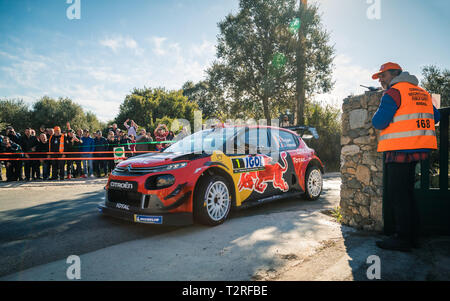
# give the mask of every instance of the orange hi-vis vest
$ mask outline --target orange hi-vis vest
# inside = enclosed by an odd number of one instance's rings
[[[60,139],[59,148],[59,152],[64,152],[64,135],[61,134]],[[51,152],[51,146],[52,138],[55,136],[51,136],[49,139],[49,152]]]
[[[434,111],[430,94],[422,88],[406,82],[401,82],[391,86],[400,92],[401,98],[401,104],[394,116],[392,121],[389,126],[381,131],[378,144],[378,152],[402,150],[421,149],[437,149],[437,141],[435,133]]]

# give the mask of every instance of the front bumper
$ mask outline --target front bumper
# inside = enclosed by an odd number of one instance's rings
[[[137,223],[153,224],[170,225],[177,226],[188,225],[193,224],[193,217],[192,213],[188,212],[166,213],[157,213],[153,214],[149,213],[142,213],[113,208],[106,206],[105,203],[101,203],[97,206],[100,212],[106,215],[125,220]]]

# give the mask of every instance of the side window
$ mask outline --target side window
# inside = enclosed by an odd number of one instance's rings
[[[253,154],[262,153],[269,150],[270,146],[269,142],[268,137],[267,129],[263,128],[251,128],[242,133],[238,134],[236,141],[235,148],[237,151],[237,153]]]
[[[273,135],[275,140],[278,144],[280,150],[289,150],[296,149],[298,146],[298,139],[292,134],[286,131],[280,130],[279,132]]]

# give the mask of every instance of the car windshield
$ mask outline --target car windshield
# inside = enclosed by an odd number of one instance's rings
[[[232,139],[238,132],[243,130],[242,128],[230,127],[228,128],[219,128],[203,130],[195,133],[175,143],[165,150],[163,152],[172,152],[189,153],[193,152],[198,153],[207,152],[205,153],[212,154],[214,150],[219,150],[225,152],[227,146],[232,148]],[[230,141],[229,145],[225,142]]]

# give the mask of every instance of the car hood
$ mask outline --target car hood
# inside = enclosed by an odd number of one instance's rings
[[[167,152],[159,152],[157,153],[152,153],[141,155],[134,157],[128,159],[119,163],[117,166],[121,167],[125,167],[131,164],[133,168],[134,167],[147,167],[163,165],[168,164],[179,161],[187,161],[195,159],[206,156],[206,154],[201,154],[187,153],[189,154],[179,152],[175,153]]]

